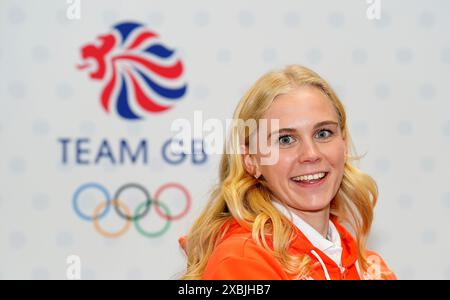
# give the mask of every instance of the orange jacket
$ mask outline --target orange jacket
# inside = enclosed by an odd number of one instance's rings
[[[296,237],[290,245],[289,254],[307,255],[311,258],[310,273],[307,277],[298,278],[285,272],[280,264],[271,252],[258,245],[253,239],[249,230],[241,226],[237,221],[233,221],[225,236],[213,251],[209,259],[203,274],[203,279],[210,280],[276,280],[299,279],[347,279],[351,280],[362,279],[397,279],[394,274],[379,255],[373,252],[368,252],[366,258],[369,264],[368,272],[362,272],[358,261],[357,245],[353,238],[344,227],[333,221],[341,237],[342,251],[342,271],[334,261],[310,243],[303,233],[294,226]],[[184,244],[183,237],[179,243]]]

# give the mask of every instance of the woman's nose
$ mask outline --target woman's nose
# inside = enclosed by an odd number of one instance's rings
[[[321,154],[316,143],[313,141],[304,141],[300,146],[299,161],[302,163],[312,163],[320,160],[321,158]]]

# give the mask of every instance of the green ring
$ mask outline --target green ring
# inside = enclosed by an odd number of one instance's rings
[[[150,238],[155,238],[161,236],[166,232],[169,230],[171,222],[170,220],[167,220],[166,224],[161,230],[154,232],[148,232],[143,229],[139,223],[139,220],[135,219],[137,220],[134,220],[134,224],[138,232],[143,235]],[[162,203],[158,203],[159,206],[165,211],[166,215],[171,215],[171,213],[169,209],[166,205]],[[135,213],[135,214],[139,214],[141,209],[145,207],[146,206],[148,202],[144,202],[136,208]],[[150,202],[155,202],[155,201],[149,198]]]

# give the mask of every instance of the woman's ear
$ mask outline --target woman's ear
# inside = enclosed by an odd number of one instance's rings
[[[250,154],[246,153],[244,153],[243,156],[243,160],[245,169],[249,174],[253,174],[255,169],[255,167],[254,163]]]
[[[245,170],[251,175],[255,177],[255,178],[259,178],[259,177],[261,174],[259,170],[259,167],[256,161],[256,158],[247,151],[248,150],[247,148],[244,152],[243,157],[243,161]]]

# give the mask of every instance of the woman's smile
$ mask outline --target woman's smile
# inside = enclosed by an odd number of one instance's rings
[[[327,178],[327,176],[329,172],[318,172],[314,173],[310,173],[312,174],[297,176],[290,179],[294,182],[294,183],[300,187],[305,188],[315,188],[319,187],[323,184],[324,184]]]

